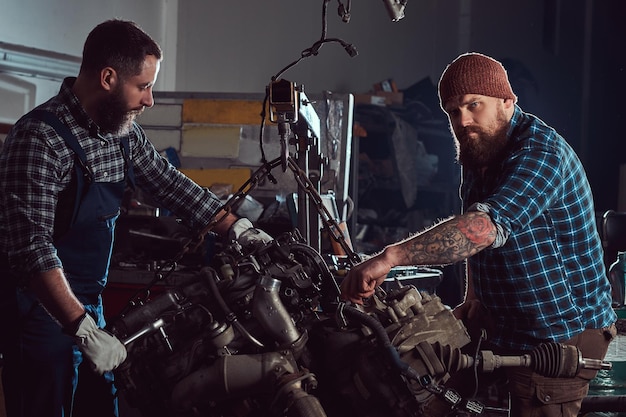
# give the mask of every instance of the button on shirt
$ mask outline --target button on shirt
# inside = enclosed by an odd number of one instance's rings
[[[75,161],[74,153],[66,146],[64,140],[47,124],[31,118],[24,118],[16,123],[7,137],[0,158],[0,251],[8,254],[10,263],[29,275],[62,266],[53,244],[54,222],[59,193],[69,185]],[[187,222],[192,227],[203,228],[221,206],[221,201],[207,189],[199,186],[185,176],[162,157],[148,140],[140,126],[135,123],[129,134],[130,154],[134,171],[136,185]],[[99,134],[98,128],[85,112],[71,90],[75,78],[69,78],[63,81],[59,94],[39,107],[51,111],[65,123],[76,137],[84,150],[97,182],[118,182],[123,180],[125,164],[121,150],[119,137]]]
[[[525,113],[516,105],[508,135],[508,152],[501,164],[489,167],[484,174],[465,170],[461,189],[464,211],[476,210],[488,213],[497,227],[497,238],[493,245],[470,258],[468,263],[476,294],[495,320],[495,330],[490,339],[497,346],[514,349],[530,349],[544,341],[564,341],[587,328],[604,328],[615,322],[616,316],[611,306],[610,285],[606,277],[600,240],[597,232],[592,192],[582,165],[572,149],[556,131],[531,114]]]

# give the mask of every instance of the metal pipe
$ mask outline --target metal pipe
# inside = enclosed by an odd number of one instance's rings
[[[12,44],[4,42],[0,42],[0,72],[30,76],[59,81],[63,80],[66,76],[74,76],[78,74],[80,68],[81,58],[76,56],[24,46]]]
[[[626,408],[626,396],[622,395],[623,396],[588,396],[583,399],[580,413],[597,412],[623,412]]]

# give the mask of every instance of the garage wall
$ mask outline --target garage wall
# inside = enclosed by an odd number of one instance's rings
[[[352,58],[337,44],[324,44],[318,55],[303,60],[282,76],[303,86],[308,94],[319,94],[326,90],[338,93],[364,93],[381,80],[392,78],[400,89],[405,89],[426,78],[436,81],[446,64],[461,52],[477,50],[515,64],[519,83],[514,86],[524,109],[537,114],[547,123],[557,128],[577,150],[587,167],[600,209],[616,207],[618,166],[626,161],[621,130],[625,112],[619,101],[626,93],[624,74],[626,56],[619,47],[625,29],[626,3],[622,0],[530,0],[511,2],[496,0],[408,0],[405,19],[391,23],[381,0],[353,0],[350,23],[343,23],[337,14],[337,1],[328,1],[326,36],[339,38],[355,46],[360,54]],[[322,26],[322,0],[269,0],[257,1],[157,0],[2,0],[0,23],[0,41],[79,56],[84,39],[91,28],[101,21],[115,17],[135,20],[162,45],[165,58],[156,88],[160,91],[262,94],[271,78],[320,38]],[[35,105],[58,91],[58,81],[24,79],[21,89],[29,94],[35,89]],[[13,97],[14,90],[0,90],[0,100]],[[26,97],[16,101],[21,110]]]
[[[97,23],[113,17],[135,20],[162,45],[165,58],[156,88],[162,91],[181,91],[262,93],[273,75],[300,56],[301,52],[321,37],[323,1],[319,0],[273,0],[238,2],[223,2],[199,0],[137,0],[130,2],[122,0],[101,1],[93,0],[3,0],[0,41],[79,56],[85,36]],[[283,76],[304,86],[308,92],[319,93],[326,90],[338,92],[366,92],[374,82],[393,77],[400,87],[406,87],[430,74],[439,74],[445,64],[458,49],[457,23],[459,4],[470,0],[456,0],[441,2],[434,0],[408,0],[406,18],[392,23],[381,0],[353,0],[350,23],[343,23],[337,13],[337,1],[328,1],[327,20],[327,38],[342,38],[356,47],[359,54],[352,59],[338,44],[329,43],[320,48],[319,55],[304,60]],[[37,103],[56,91],[58,83],[51,85],[38,80],[30,80],[38,86]]]
[[[164,50],[164,54],[174,58],[171,63],[167,63],[162,66],[157,85],[158,89],[169,90],[175,89],[175,67],[177,24],[177,0],[109,0],[105,2],[90,0],[2,0],[1,7],[0,42],[54,53],[80,57],[84,40],[92,28],[102,21],[113,18],[120,18],[134,20],[155,38]],[[28,83],[35,92],[35,104],[41,103],[58,91],[60,81],[23,76],[21,84]],[[6,89],[0,88],[0,98],[6,98]]]
[[[322,0],[267,0],[260,2],[248,2],[244,7],[234,7],[232,2],[211,2],[193,0],[184,2],[179,9],[179,42],[186,47],[179,50],[177,81],[178,87],[183,90],[263,92],[270,79],[284,67],[300,57],[302,52],[322,36]],[[402,89],[426,76],[440,73],[446,63],[458,48],[458,32],[459,6],[467,1],[408,0],[405,18],[393,23],[386,12],[383,2],[379,0],[359,0],[351,2],[351,20],[347,23],[342,22],[337,12],[337,1],[329,1],[327,12],[327,37],[341,39],[357,47],[358,55],[351,58],[340,45],[331,43],[324,45],[318,55],[305,59],[284,74],[284,78],[303,84],[308,91],[317,93],[326,90],[338,92],[364,92],[370,89],[373,83],[392,77]],[[194,68],[185,64],[194,61]]]

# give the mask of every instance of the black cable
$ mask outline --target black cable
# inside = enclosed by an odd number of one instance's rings
[[[316,56],[321,48],[326,43],[333,42],[340,43],[352,58],[358,54],[358,52],[354,46],[339,38],[327,38],[327,6],[330,0],[323,0],[322,15],[322,29],[320,38],[310,47],[302,51],[300,57],[279,71],[272,79],[274,81],[280,78],[284,72],[296,65],[303,59],[312,56]]]
[[[327,38],[327,7],[330,0],[322,0],[322,28],[320,38],[310,47],[302,51],[300,57],[283,68],[271,78],[271,81],[276,81],[288,70],[296,65],[303,59],[318,55],[320,48],[326,43],[337,43],[341,44],[348,54],[353,57],[359,54],[355,46],[339,38]],[[266,118],[266,109],[269,93],[266,89],[261,116],[261,126],[259,137],[259,144],[261,151],[261,163],[266,165],[267,161],[263,146],[263,137]],[[268,178],[272,183],[276,184],[276,180],[269,172]],[[348,0],[347,11],[349,15],[350,4],[350,0]],[[340,9],[343,5],[339,1]]]
[[[338,14],[342,19],[343,22],[347,23],[350,21],[351,15],[351,0],[347,0],[346,5],[347,3],[347,6],[343,6],[345,5],[340,1],[342,0],[338,0]]]
[[[339,311],[371,329],[380,343],[382,349],[387,356],[393,366],[404,376],[421,384],[424,381],[418,372],[400,358],[398,351],[392,343],[385,329],[380,321],[355,307],[348,305],[343,305]]]
[[[474,386],[474,390],[471,398],[475,398],[478,392],[479,379],[478,372],[479,362],[480,362],[479,358],[481,346],[483,341],[487,340],[486,329],[481,329],[481,334],[477,343],[476,349],[475,351],[473,364]]]

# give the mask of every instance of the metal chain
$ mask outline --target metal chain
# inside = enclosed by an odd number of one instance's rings
[[[202,244],[205,235],[215,228],[215,226],[237,207],[264,179],[270,175],[272,169],[284,164],[284,158],[279,157],[271,161],[265,163],[251,175],[251,177],[229,199],[201,232],[193,239],[188,242],[174,259],[174,262],[178,262],[188,252],[196,249]],[[345,236],[337,222],[323,203],[323,201],[312,181],[307,176],[306,172],[299,167],[293,157],[287,156],[286,166],[293,172],[295,180],[308,196],[315,206],[316,210],[321,218],[321,222],[331,238],[340,245],[345,252],[348,259],[352,266],[353,266],[361,260],[358,254],[354,252],[348,243]]]

